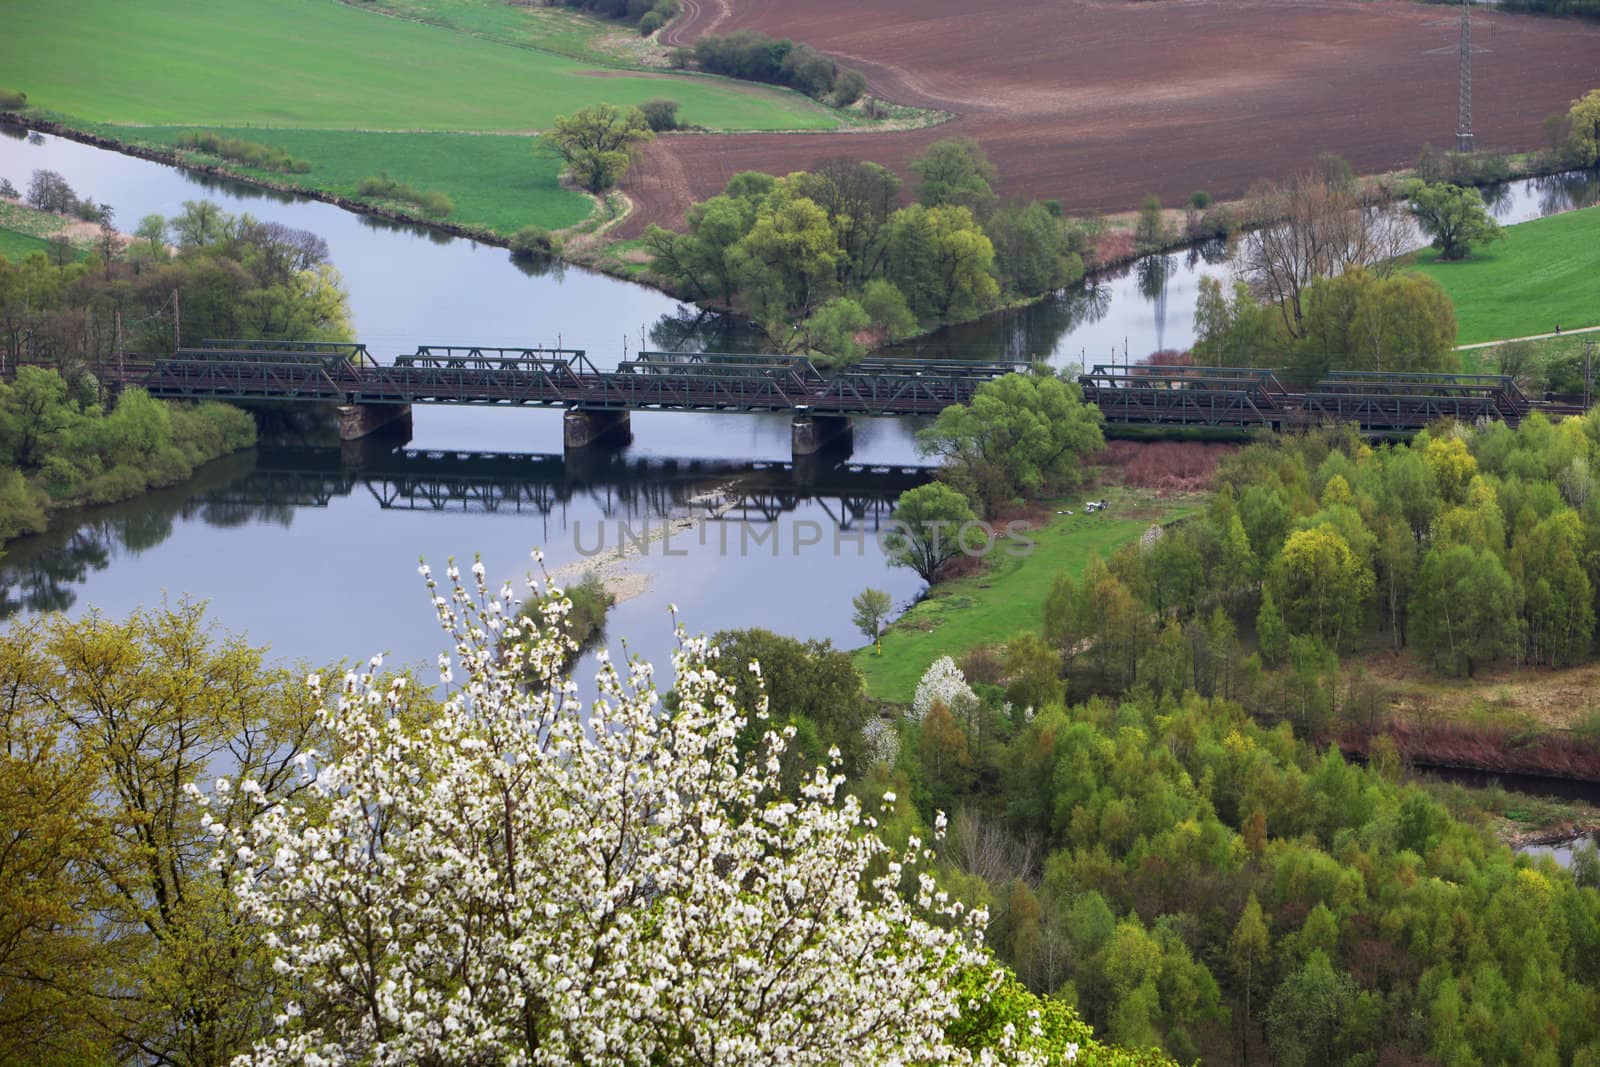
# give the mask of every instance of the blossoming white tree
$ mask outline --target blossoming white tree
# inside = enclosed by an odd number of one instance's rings
[[[763,751],[741,758],[734,741],[745,721],[725,670],[758,670],[755,664],[722,665],[704,640],[680,635],[674,699],[663,707],[647,664],[631,661],[625,675],[603,661],[597,701],[585,708],[563,673],[565,597],[550,597],[540,618],[519,621],[510,588],[491,594],[479,564],[465,585],[453,566],[443,591],[422,568],[454,653],[440,658],[441,677],[456,684],[439,713],[421,722],[399,713],[403,680],[385,684],[374,673],[348,674],[321,712],[337,750],[304,762],[309,787],[294,805],[270,804],[242,831],[211,824],[232,867],[242,913],[264,926],[287,999],[273,1032],[248,1059],[256,1063],[767,1064],[1038,1062],[1039,1012],[995,1024],[983,1050],[959,1036],[987,1023],[973,1013],[1002,979],[979,945],[983,916],[946,899],[925,868],[931,853],[914,837],[905,852],[890,852],[839,778],[819,769],[794,799],[777,790],[782,736],[768,732]],[[246,781],[217,789],[260,793]]]
[[[920,679],[913,698],[911,716],[918,722],[923,721],[935,703],[941,703],[957,718],[968,718],[979,706],[978,698],[967,682],[964,674],[950,656],[944,656],[934,661]]]

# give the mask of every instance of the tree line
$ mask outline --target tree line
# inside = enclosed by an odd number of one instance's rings
[[[839,160],[779,178],[750,171],[732,177],[722,194],[691,206],[684,234],[652,226],[645,235],[654,273],[671,287],[699,301],[737,310],[750,318],[780,352],[815,350],[847,360],[860,354],[868,342],[892,341],[933,324],[974,318],[1009,296],[1038,295],[1082,278],[1091,233],[1060,215],[1059,205],[1037,202],[1001,205],[993,190],[995,171],[974,142],[948,139],[934,144],[911,165],[918,179],[916,203],[900,207],[900,178],[876,163]]]
[[[857,101],[865,91],[867,81],[859,71],[840,67],[835,61],[807,45],[785,38],[777,39],[753,29],[741,29],[725,35],[707,34],[698,38],[692,48],[674,49],[669,58],[673,65],[681,69],[693,66],[710,73],[789,87],[836,107],[845,107]]]
[[[40,251],[17,263],[0,258],[0,365],[13,372],[0,391],[0,541],[44,529],[51,508],[124,499],[154,487],[176,484],[207,460],[253,444],[255,429],[250,415],[222,404],[189,405],[154,401],[137,389],[126,390],[112,403],[101,393],[100,378],[124,356],[152,358],[210,337],[343,340],[349,338],[348,307],[338,274],[328,262],[327,244],[315,234],[224,212],[212,202],[196,201],[171,220],[155,214],[143,218],[131,243],[108,239],[86,259],[54,263]]]

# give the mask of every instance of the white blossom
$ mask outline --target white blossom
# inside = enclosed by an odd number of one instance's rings
[[[967,683],[964,675],[951,657],[946,656],[934,661],[923,675],[915,691],[910,715],[917,722],[923,721],[935,703],[943,703],[950,712],[959,718],[969,717],[979,704],[979,699]]]
[[[920,840],[897,852],[884,843],[840,776],[818,767],[794,796],[783,791],[779,758],[792,731],[770,731],[748,756],[736,744],[748,718],[707,640],[678,630],[673,708],[662,706],[649,663],[599,664],[596,702],[585,708],[564,671],[572,645],[559,604],[529,620],[507,610],[498,636],[482,625],[494,597],[476,565],[466,586],[453,566],[442,590],[421,567],[451,650],[438,659],[442,677],[461,679],[436,715],[403,719],[397,688],[370,673],[352,677],[322,704],[321,726],[338,747],[303,764],[308,784],[292,806],[251,791],[262,810],[239,831],[209,821],[244,916],[266,930],[272,968],[296,996],[243,1064],[449,1063],[766,1065],[1036,1063],[1026,1054],[955,1048],[946,1037],[947,1024],[970,1005],[956,991],[956,975],[993,964],[982,945],[987,915],[938,893]]]

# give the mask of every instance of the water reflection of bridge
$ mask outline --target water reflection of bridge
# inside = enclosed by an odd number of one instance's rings
[[[887,517],[900,493],[927,480],[928,470],[911,466],[815,462],[736,462],[642,458],[603,452],[583,457],[405,449],[369,453],[350,466],[339,449],[261,448],[253,472],[205,495],[206,503],[224,508],[324,507],[364,489],[383,510],[553,516],[580,500],[605,520],[648,519],[685,516],[717,521],[771,522],[806,505],[816,505],[842,529],[877,528]]]

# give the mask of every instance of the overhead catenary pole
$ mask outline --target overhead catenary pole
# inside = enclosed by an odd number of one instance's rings
[[[1470,0],[1463,0],[1460,30],[1459,53],[1458,120],[1456,147],[1458,152],[1468,153],[1474,150],[1474,137],[1472,129],[1471,98],[1471,62],[1472,46],[1471,41]]]

